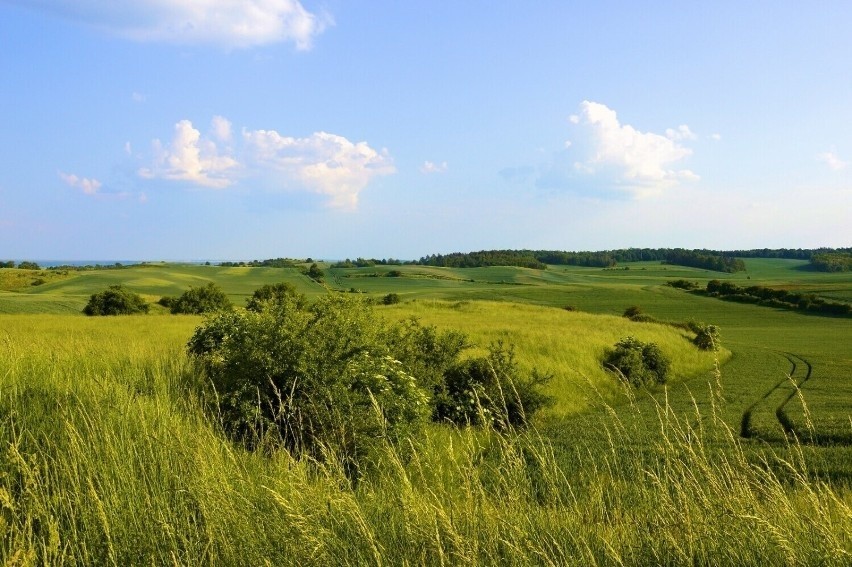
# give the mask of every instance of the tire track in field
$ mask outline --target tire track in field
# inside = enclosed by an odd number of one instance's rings
[[[794,425],[784,411],[785,407],[799,391],[802,386],[811,378],[813,368],[810,362],[800,356],[787,352],[781,353],[790,363],[790,372],[776,383],[759,398],[750,405],[743,413],[740,426],[740,435],[744,438],[762,438],[752,427],[752,416],[755,409],[792,380],[794,386],[792,390],[775,409],[775,416],[786,435],[792,435],[796,433]],[[796,380],[796,373],[803,364],[805,376]],[[770,440],[763,437],[764,441]]]
[[[805,383],[811,379],[813,368],[811,363],[805,359],[796,355],[789,355],[794,356],[806,365],[806,375],[795,387],[780,405],[776,409],[776,416],[783,429],[788,436],[792,435],[801,438],[801,435],[797,434],[794,424],[784,410],[785,406],[798,394]]]

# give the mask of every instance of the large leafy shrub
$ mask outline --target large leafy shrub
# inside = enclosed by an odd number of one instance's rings
[[[307,308],[297,295],[286,294],[259,311],[223,312],[208,320],[196,330],[188,345],[189,351],[200,363],[218,398],[218,409],[227,432],[255,447],[261,442],[272,440],[279,442],[294,453],[324,460],[330,456],[340,460],[354,474],[369,456],[375,443],[397,440],[416,431],[429,414],[428,397],[402,363],[393,358],[385,340],[386,328],[363,300],[349,296],[329,294]]]
[[[661,384],[667,381],[670,365],[670,361],[655,343],[645,343],[631,336],[629,336],[620,340],[607,355],[604,362],[605,367],[613,371],[633,386],[638,387],[654,384]]]
[[[99,293],[92,294],[89,301],[83,310],[84,314],[91,316],[125,315],[141,313],[147,313],[149,309],[148,305],[141,296],[120,285],[114,285]]]

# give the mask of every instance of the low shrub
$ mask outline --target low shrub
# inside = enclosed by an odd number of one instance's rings
[[[644,313],[643,309],[638,306],[634,305],[627,308],[624,312],[622,316],[632,320],[636,317],[643,315]]]
[[[399,295],[395,293],[389,293],[383,297],[382,302],[385,305],[391,305],[400,303],[401,299]]]
[[[293,285],[287,282],[273,284],[267,284],[254,291],[252,296],[247,300],[246,309],[250,311],[260,312],[266,308],[284,303],[289,298],[295,299],[298,308],[303,309],[307,306],[307,299],[303,294],[299,293]]]
[[[177,298],[171,301],[169,307],[172,314],[201,314],[228,310],[232,309],[232,304],[223,290],[218,286],[212,282],[202,287],[192,287]]]
[[[691,328],[696,335],[692,342],[701,350],[714,351],[718,350],[719,340],[719,328],[715,325],[708,325],[701,323],[692,323]]]
[[[223,312],[208,320],[196,330],[188,346],[190,354],[198,360],[218,399],[217,410],[227,433],[253,448],[280,443],[294,454],[324,460],[332,457],[340,461],[351,476],[358,476],[360,469],[369,460],[375,443],[398,440],[416,432],[429,413],[428,397],[411,374],[391,353],[385,341],[386,331],[382,320],[374,316],[369,306],[357,297],[344,294],[327,295],[308,307],[299,296],[286,294],[259,311]]]
[[[103,292],[92,294],[89,301],[83,310],[83,313],[89,316],[97,316],[128,315],[148,312],[149,307],[142,297],[121,285],[113,285]]]
[[[436,392],[433,418],[437,421],[448,421],[460,425],[468,424],[472,425],[485,424],[501,429],[527,425],[533,414],[552,403],[552,398],[543,393],[542,388],[552,379],[551,375],[540,373],[535,369],[529,377],[522,377],[515,361],[514,349],[499,341],[490,345],[488,356],[466,360],[447,370],[443,383]]]
[[[655,384],[664,384],[667,380],[671,362],[655,343],[645,343],[631,336],[629,336],[620,340],[606,356],[604,362],[606,368],[615,372],[619,377],[635,387],[640,387]]]

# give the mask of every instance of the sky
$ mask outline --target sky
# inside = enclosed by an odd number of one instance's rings
[[[337,259],[363,257],[414,259],[428,254],[487,249],[597,250],[636,247],[674,247],[719,249],[845,247],[852,244],[852,2],[717,1],[707,2],[518,1],[250,0],[0,0],[0,259],[246,260],[279,257]]]

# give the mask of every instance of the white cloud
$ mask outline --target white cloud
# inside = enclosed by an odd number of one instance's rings
[[[355,209],[359,194],[374,177],[390,174],[396,171],[391,158],[386,150],[377,151],[364,142],[353,143],[344,137],[324,132],[317,132],[306,138],[284,137],[274,130],[243,130],[243,138],[246,145],[246,154],[256,174],[265,171],[270,172],[286,186],[294,185],[312,192],[329,197],[329,205],[336,208]]]
[[[376,177],[395,173],[393,161],[386,149],[375,150],[365,142],[353,143],[345,137],[324,132],[318,132],[304,138],[284,136],[273,130],[242,130],[242,137],[233,140],[231,121],[217,115],[212,121],[209,136],[205,137],[187,119],[176,123],[173,139],[167,147],[158,138],[152,142],[153,154],[151,165],[139,169],[138,173],[142,178],[185,182],[197,186],[218,189],[223,189],[247,180],[275,191],[303,191],[328,197],[328,206],[345,209],[355,209],[360,192]]]
[[[147,96],[141,93],[135,92],[133,92],[131,96],[132,101],[138,103],[143,103],[147,100]]]
[[[584,140],[589,150],[585,158],[574,163],[574,170],[587,175],[592,175],[612,184],[615,188],[625,190],[635,197],[643,197],[657,195],[683,181],[694,181],[699,179],[698,175],[688,169],[676,169],[671,166],[692,154],[692,150],[681,145],[680,141],[695,139],[694,135],[685,124],[675,129],[668,129],[665,136],[650,132],[642,132],[629,125],[620,123],[615,111],[600,103],[585,101],[581,105],[581,113],[576,122],[588,137]]]
[[[212,188],[224,188],[232,184],[231,173],[239,164],[232,156],[220,155],[214,142],[208,139],[203,139],[199,131],[195,129],[189,120],[182,120],[175,125],[174,137],[169,147],[164,147],[159,139],[154,140],[153,145],[154,160],[152,167],[139,169],[138,174],[145,178],[157,178],[187,181],[200,186]]]
[[[74,188],[82,190],[82,192],[88,195],[94,195],[98,192],[102,185],[102,183],[96,179],[92,178],[81,178],[74,174],[68,174],[60,171],[58,174],[61,179],[68,185]]]
[[[715,133],[710,136],[714,141],[720,141],[722,138],[721,134],[717,133]]]
[[[440,173],[446,172],[448,169],[448,165],[446,161],[440,163],[436,163],[429,161],[425,161],[423,165],[420,168],[421,173],[425,174]]]
[[[292,42],[301,50],[310,48],[315,37],[333,22],[327,15],[317,15],[306,10],[298,0],[135,0],[131,2],[106,2],[99,0],[17,0],[20,4],[54,13],[60,16],[84,22],[113,34],[136,41],[187,44],[213,44],[231,48],[247,48],[260,45],[283,42]]]
[[[850,163],[841,159],[834,150],[822,153],[817,156],[818,160],[828,165],[833,171],[838,171],[845,169]]]

